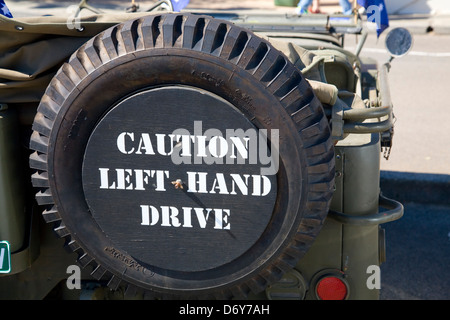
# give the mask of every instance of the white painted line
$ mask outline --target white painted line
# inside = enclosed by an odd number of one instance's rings
[[[432,57],[443,58],[450,57],[450,52],[428,52],[412,51],[407,54],[408,55],[417,56]],[[383,53],[389,54],[388,53],[387,49],[372,48],[363,48],[361,52]],[[352,52],[352,51],[356,50],[356,48],[352,48],[350,47],[344,49],[348,50]]]

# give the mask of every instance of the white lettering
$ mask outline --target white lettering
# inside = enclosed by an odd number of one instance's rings
[[[250,304],[240,305],[232,304],[234,305],[225,304],[223,308],[223,314],[228,315],[255,315],[268,314],[270,313],[269,306],[269,305],[257,305]]]
[[[162,220],[161,226],[165,226],[169,227],[173,226],[174,227],[178,227],[182,225],[179,221],[178,216],[177,218],[178,214],[179,213],[177,208],[170,206],[171,207],[166,206],[162,206],[161,208],[161,212]]]
[[[219,229],[230,230],[230,225],[228,221],[228,219],[230,215],[230,210],[228,209],[215,209],[215,225],[214,229]]]
[[[139,138],[135,144],[135,134],[132,132],[123,132],[118,135],[117,140],[117,147],[120,152],[127,155],[131,154],[148,155],[155,155],[155,153],[151,137],[149,133],[144,133],[140,134]],[[166,156],[170,156],[173,151],[175,139],[175,135],[171,134],[168,135],[164,134],[155,134],[156,140],[156,149],[159,155]],[[192,136],[187,135],[182,139],[186,139],[184,140],[183,145],[190,148],[190,144],[189,140]],[[170,146],[168,150],[166,150],[167,146],[166,142],[168,142]]]
[[[135,190],[139,190],[141,191],[145,190],[145,187],[144,186],[149,184],[149,178],[151,178],[152,177],[151,172],[150,170],[144,170],[136,169],[134,170],[135,174]]]
[[[100,176],[100,189],[134,190],[139,190],[141,191],[146,190],[145,186],[150,186],[150,178],[154,178],[154,183],[155,191],[166,191],[165,186],[166,178],[169,178],[169,171],[165,170],[161,170],[123,169],[119,168],[115,169],[116,174],[111,177],[109,173],[110,169],[108,168],[99,168]]]
[[[183,207],[183,217],[184,221],[183,226],[185,228],[192,228],[191,216],[191,212],[192,208],[188,207]]]
[[[188,178],[188,192],[203,193],[208,193],[207,189],[206,188],[206,179],[207,173],[203,172],[187,172]],[[198,178],[197,180],[197,176],[198,174]],[[198,184],[198,188],[197,190],[197,186]]]
[[[197,156],[195,159],[197,162],[193,162],[196,164],[200,164],[202,163],[201,158],[207,157],[206,148],[206,143],[207,137],[205,136],[196,136],[197,139],[196,148],[194,151]]]
[[[183,207],[181,216],[178,208],[171,206],[161,206],[159,209],[151,205],[140,205],[141,211],[141,225],[146,226],[154,226],[158,224],[163,227],[172,227],[193,228],[192,220],[193,216],[200,228],[205,229],[209,226],[212,228],[219,230],[230,230],[230,218],[231,214],[229,209]],[[210,217],[214,219],[214,224],[210,221]]]
[[[268,138],[268,130],[264,129],[257,130],[251,128],[246,131],[239,129],[226,129],[226,137],[222,137],[222,132],[217,129],[209,129],[202,133],[202,121],[194,121],[194,136],[187,129],[177,129],[171,134],[165,134],[157,133],[152,135],[148,133],[123,132],[118,135],[116,143],[118,151],[123,154],[151,155],[170,156],[173,164],[225,164],[257,164],[259,159],[260,164],[270,166],[261,168],[261,175],[274,175],[278,172],[279,142],[279,130],[275,129],[270,130],[270,142]]]
[[[198,307],[193,306],[189,306],[189,304],[187,304],[186,307],[180,307],[179,315],[204,315],[208,318],[211,317],[214,307],[208,307],[196,306]]]
[[[230,158],[237,158],[236,153],[235,155],[235,150],[237,150],[242,159],[248,159],[249,157],[249,144],[250,138],[248,137],[243,137],[243,138],[231,136],[230,139],[234,148],[231,149],[232,151]],[[245,141],[245,146],[244,144]]]
[[[108,176],[109,169],[107,168],[99,168],[100,174],[100,189],[115,189],[115,182],[113,182],[110,186],[109,183],[109,174]]]
[[[204,229],[209,218],[209,215],[212,210],[212,209],[194,208],[194,210],[196,214],[198,222],[199,222],[200,228]],[[206,215],[205,217],[204,211],[206,211]]]
[[[216,173],[216,178],[213,183],[212,189],[210,191],[211,194],[216,194],[215,189],[217,189],[219,190],[219,194],[229,194],[225,180],[224,175],[221,173]]]
[[[226,175],[222,173],[209,174],[206,172],[191,172],[186,172],[187,177],[185,180],[188,187],[187,192],[194,193],[203,193],[227,195],[239,195],[249,196],[247,195],[262,197],[266,196],[270,193],[272,188],[270,179],[266,176],[259,175],[237,174],[230,173]],[[166,191],[166,182],[170,176],[169,171],[165,170],[137,169],[117,168],[113,170],[106,168],[99,168],[100,189],[132,190],[143,191],[153,187],[155,191]]]
[[[145,151],[144,154],[148,155],[155,155],[149,134],[145,133],[144,132],[141,136],[141,139],[140,137],[138,147],[136,153],[137,154],[143,154],[142,152],[143,150]]]
[[[130,169],[116,169],[117,177],[117,189],[124,190],[133,190],[133,186],[131,182],[132,170]]]
[[[278,129],[271,130],[271,138],[269,142],[267,130],[263,129],[259,130],[251,128],[246,131],[239,129],[226,129],[226,137],[222,137],[222,132],[217,129],[209,129],[203,132],[202,121],[194,121],[194,136],[186,129],[177,129],[171,134],[153,133],[122,132],[117,135],[116,145],[117,151],[124,155],[155,156],[170,156],[173,164],[224,164],[224,158],[227,164],[259,164],[267,167],[261,169],[260,174],[245,174],[233,173],[188,171],[181,176],[173,177],[177,180],[176,188],[191,193],[260,197],[267,196],[272,190],[271,180],[266,176],[276,174],[278,167]],[[140,205],[141,226],[154,226],[182,228],[191,228],[198,227],[202,229],[210,228],[220,230],[230,230],[231,213],[229,209],[219,208],[187,207]],[[170,175],[169,170],[124,168],[112,168],[100,167],[98,178],[100,190],[127,190],[144,191],[151,190],[161,192],[167,191],[166,186],[173,192],[172,183],[166,182]],[[131,158],[123,163],[132,163],[136,159]],[[267,171],[267,175],[262,174]]]
[[[165,140],[166,135],[164,134],[155,134],[155,135],[157,138],[157,150],[160,155],[169,156],[173,152],[174,142],[174,135],[168,135],[171,148],[170,149],[167,153],[166,149],[166,145]]]
[[[269,194],[271,190],[271,183],[269,179],[265,176],[259,175],[252,175],[253,181],[253,191],[252,195],[255,196],[265,196]]]
[[[125,136],[127,136],[131,138],[131,141],[134,141],[134,133],[124,132],[120,134],[119,135],[117,139],[117,144],[118,150],[124,154],[130,154],[134,152],[134,148],[130,149],[132,150],[127,151],[125,145]]]
[[[279,167],[279,130],[275,129],[271,130],[270,149],[270,153],[268,149],[268,145],[267,130],[262,128],[259,132],[259,160],[262,165],[270,164],[269,168],[265,167],[261,168],[261,175],[273,175],[277,174]]]
[[[208,165],[213,164],[232,164],[236,163],[241,164],[257,164],[259,159],[259,164],[270,166],[261,168],[261,175],[272,175],[276,174],[279,168],[279,129],[274,129],[270,130],[270,142],[268,139],[268,133],[266,129],[255,130],[250,128],[246,131],[239,129],[234,130],[230,129],[226,129],[226,137],[223,137],[221,131],[217,129],[209,129],[202,133],[202,121],[194,121],[194,135],[191,135],[187,129],[177,129],[172,134],[176,136],[176,144],[171,156],[172,164],[200,164],[204,163]]]
[[[244,195],[248,195],[248,181],[249,175],[244,174],[245,182],[244,181],[241,176],[242,175],[236,174],[230,174],[233,180],[232,181],[232,189],[230,193],[231,194],[237,194],[235,191],[235,185],[237,184],[241,193]]]
[[[158,191],[166,191],[165,186],[165,181],[164,177],[165,175],[168,179],[169,177],[169,171],[153,170],[152,169],[151,174],[152,178],[155,172],[156,174],[156,186],[155,190]]]
[[[251,128],[245,131],[242,129],[235,129],[237,130],[229,129],[226,130],[227,139],[231,140],[231,145],[229,149],[231,150],[231,155],[226,159],[228,164],[246,164],[244,163],[253,164],[258,164],[258,132],[254,129]]]
[[[141,225],[148,225],[152,226],[159,222],[159,214],[158,209],[157,209],[153,206],[140,205],[141,209],[142,219]]]
[[[190,157],[192,156],[191,151],[191,140],[194,141],[194,137],[189,135],[177,135],[176,140],[178,142],[180,142],[181,139],[181,156],[184,157]]]
[[[222,158],[226,156],[228,152],[228,143],[226,139],[220,136],[215,136],[211,138],[209,145],[209,151],[212,156],[216,158]]]

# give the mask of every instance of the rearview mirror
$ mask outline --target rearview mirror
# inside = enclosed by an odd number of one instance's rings
[[[413,38],[411,33],[407,29],[400,27],[393,29],[387,34],[385,41],[386,47],[392,57],[401,57],[405,55],[409,52],[412,47],[413,43]]]

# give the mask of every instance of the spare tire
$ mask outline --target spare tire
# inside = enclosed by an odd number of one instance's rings
[[[260,292],[296,265],[314,241],[327,214],[334,184],[334,151],[328,122],[320,103],[298,69],[268,42],[249,31],[228,22],[201,15],[171,13],[144,17],[115,26],[94,37],[73,54],[54,77],[43,96],[34,121],[30,147],[35,151],[30,158],[30,166],[37,171],[32,177],[33,185],[40,189],[36,196],[37,202],[45,208],[43,215],[46,221],[56,223],[55,231],[65,239],[68,247],[79,254],[78,262],[84,267],[92,265],[92,276],[107,281],[110,288],[125,287],[128,295],[139,293],[159,298],[244,298],[251,292]]]

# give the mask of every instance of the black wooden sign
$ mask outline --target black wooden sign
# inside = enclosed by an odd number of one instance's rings
[[[103,231],[120,250],[127,253],[143,265],[184,272],[206,270],[227,264],[249,250],[261,236],[270,222],[275,203],[277,191],[276,175],[263,175],[260,168],[269,166],[268,141],[246,117],[228,102],[213,94],[196,88],[181,86],[147,89],[130,97],[116,105],[99,121],[88,142],[83,163],[83,186],[86,200],[94,218]]]

